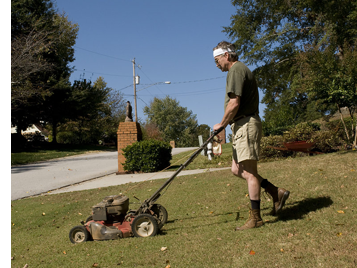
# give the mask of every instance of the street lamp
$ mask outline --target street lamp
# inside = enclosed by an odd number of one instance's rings
[[[140,77],[135,75],[135,58],[132,60],[133,64],[133,80],[134,92],[134,96],[135,114],[135,122],[137,122],[137,107],[136,86],[139,82]],[[146,87],[139,90],[137,91],[140,91],[152,86],[160,84],[171,84],[171,82],[170,81],[167,81],[163,82],[159,82],[149,85]]]
[[[143,90],[149,87],[160,84],[171,84],[171,82],[170,81],[167,81],[163,82],[159,82],[149,85],[148,86],[137,91],[138,92]]]

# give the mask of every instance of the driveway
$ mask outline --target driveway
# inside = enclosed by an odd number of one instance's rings
[[[76,156],[68,157],[26,165],[11,167],[11,200],[21,199],[22,198],[40,194],[56,189],[109,175],[114,174],[118,171],[117,152],[105,152],[101,153],[87,154]],[[191,147],[189,148],[173,148],[172,155],[185,151],[197,149],[197,147]]]

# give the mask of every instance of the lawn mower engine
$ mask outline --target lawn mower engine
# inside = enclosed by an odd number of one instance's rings
[[[126,214],[129,208],[129,198],[125,196],[115,195],[104,197],[103,201],[92,207],[92,220],[89,216],[89,221],[85,224],[93,239],[94,240],[107,240],[120,238],[125,237],[129,237],[131,229],[130,222],[130,216],[129,218],[129,222],[126,218]]]
[[[129,197],[122,195],[114,195],[106,197],[99,203],[92,207],[92,215],[87,218],[86,222],[82,222],[82,225],[72,228],[69,234],[70,241],[73,243],[79,243],[91,240],[110,240],[129,237],[131,236],[142,237],[154,236],[167,220],[167,211],[163,206],[156,204],[146,207],[145,212],[141,209],[136,211],[129,211]]]

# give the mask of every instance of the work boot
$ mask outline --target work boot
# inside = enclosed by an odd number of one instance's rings
[[[257,228],[263,225],[264,225],[264,223],[260,215],[260,209],[250,209],[249,213],[249,217],[246,223],[242,226],[235,229],[236,231],[240,231],[253,228]]]
[[[268,194],[272,197],[273,201],[273,209],[271,213],[273,215],[275,215],[281,210],[289,196],[290,192],[283,188],[278,188],[271,184],[269,184],[269,186],[265,189]]]

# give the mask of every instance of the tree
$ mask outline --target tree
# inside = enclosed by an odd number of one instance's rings
[[[212,130],[211,127],[210,127],[206,124],[202,124],[198,126],[196,130],[196,136],[202,135],[203,142],[204,141],[205,141],[210,137],[211,131]]]
[[[63,90],[58,91],[58,88],[62,88],[68,81],[71,70],[68,64],[74,60],[74,51],[72,47],[74,45],[78,30],[78,25],[69,22],[65,14],[57,15],[51,1],[47,0],[12,0],[11,5],[11,73],[12,77],[11,92],[11,102],[12,112],[11,117],[12,123],[18,127],[18,131],[26,128],[29,124],[36,123],[41,120],[45,110],[40,109],[45,107],[44,102],[47,97],[52,97],[57,92],[63,93]]]
[[[176,146],[181,147],[187,146],[191,146],[197,140],[196,133],[197,124],[196,115],[192,114],[192,111],[188,111],[187,108],[180,106],[178,101],[176,99],[172,99],[168,96],[162,99],[156,98],[152,101],[151,101],[149,106],[144,106],[144,113],[147,117],[147,123],[151,122],[155,124],[158,128],[162,134],[163,140],[168,142],[175,141]]]
[[[357,121],[354,125],[354,114],[357,108],[357,51],[345,42],[343,55],[336,55],[334,50],[330,47],[323,51],[313,48],[299,55],[298,60],[300,63],[300,70],[301,76],[294,83],[298,85],[308,93],[309,97],[315,101],[315,103],[325,107],[323,111],[327,111],[331,114],[338,110],[341,116],[341,120],[344,126],[347,140],[352,141],[356,147],[356,129]],[[341,111],[341,107],[347,107],[352,122],[351,137],[350,136],[343,119]]]
[[[275,105],[275,101],[280,99],[284,95],[284,105],[295,106],[299,112],[295,122],[304,121],[308,116],[306,112],[308,108],[314,112],[324,113],[325,108],[314,104],[315,100],[308,98],[305,88],[298,88],[295,82],[301,75],[299,55],[312,47],[322,52],[329,49],[339,56],[343,56],[347,49],[346,45],[354,47],[357,34],[357,0],[343,0],[338,1],[322,0],[318,1],[304,0],[300,1],[282,0],[265,1],[261,0],[233,0],[233,5],[237,7],[237,12],[232,18],[231,27],[225,27],[224,30],[235,42],[238,54],[250,65],[260,66],[254,72],[260,86],[265,94],[263,101],[267,105],[268,109]],[[300,102],[301,98],[307,101]]]
[[[71,91],[65,101],[66,105],[61,105],[55,108],[58,112],[54,113],[48,113],[53,115],[60,114],[66,114],[66,116],[62,116],[63,121],[55,121],[49,118],[48,121],[52,122],[53,132],[53,138],[57,132],[53,122],[57,122],[59,129],[59,141],[65,143],[98,143],[100,140],[104,142],[111,142],[116,141],[116,134],[119,122],[125,120],[125,102],[122,94],[113,90],[112,88],[107,87],[107,84],[101,76],[94,83],[88,82],[85,80],[75,81],[71,88]],[[60,103],[58,101],[53,104]]]

